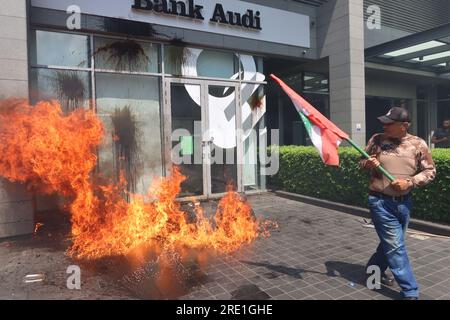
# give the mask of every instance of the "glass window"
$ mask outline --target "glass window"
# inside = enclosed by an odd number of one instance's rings
[[[383,132],[383,127],[381,123],[377,118],[387,113],[393,104],[391,99],[389,98],[374,96],[366,96],[365,113],[366,111],[366,142],[368,142],[372,136],[378,133]]]
[[[438,98],[437,105],[437,124],[436,128],[442,128],[443,126],[443,122],[450,119],[450,85],[439,85],[437,88],[437,94]]]
[[[155,73],[159,72],[159,45],[155,44],[127,39],[117,39],[95,38],[95,49],[94,53],[95,59],[95,69],[136,72],[144,72]]]
[[[90,76],[89,72],[57,70],[52,70],[40,68],[33,68],[31,72],[31,98],[33,103],[44,100],[57,100],[60,102],[62,109],[66,114],[78,108],[83,107],[89,107],[91,95]]]
[[[203,171],[203,141],[201,125],[202,121],[202,109],[200,101],[195,101],[189,92],[198,92],[200,96],[201,89],[199,85],[188,85],[173,83],[171,85],[171,105],[172,127],[172,134],[179,133],[183,137],[176,137],[179,141],[172,141],[172,160],[178,159],[174,164],[179,166],[181,172],[188,178],[182,183],[180,197],[197,196],[205,194],[203,183],[204,178]],[[181,150],[184,148],[177,148],[177,145],[182,145],[182,139],[188,139],[191,145],[190,150]],[[183,135],[182,131],[186,132]]]
[[[450,100],[446,100],[448,101],[439,101],[438,103],[437,122],[438,122],[437,125],[438,128],[441,128],[443,125],[444,120],[449,120],[450,118]]]
[[[408,110],[410,113],[412,110],[412,101],[409,99],[392,99],[391,105],[397,106]]]
[[[238,72],[237,57],[234,53],[206,50],[202,50],[198,58],[197,63],[197,70],[198,76],[203,77],[207,77],[229,79],[233,78],[237,79]]]
[[[164,59],[165,73],[179,76],[182,74],[182,70],[183,66],[187,65],[189,59],[190,53],[190,49],[184,46],[166,45],[164,48]]]
[[[303,73],[296,73],[298,74],[293,74],[286,77],[284,77],[285,82],[295,91],[298,92],[302,92],[303,90]]]
[[[427,87],[418,87],[417,90],[417,99],[420,100],[428,100],[429,96],[429,88]]]
[[[260,172],[261,170],[260,158],[258,152],[265,154],[266,150],[266,146],[262,135],[265,131],[266,95],[264,85],[244,84],[241,89],[241,95],[243,98],[247,98],[249,94],[247,93],[253,93],[241,109],[242,111],[242,122],[244,146],[243,182],[245,191],[265,189]]]
[[[169,45],[165,47],[165,73],[179,76],[184,75],[182,71],[183,68],[187,69],[191,76],[205,77],[227,79],[238,79],[239,67],[238,57],[234,53],[210,50],[206,50],[193,48],[189,48],[182,46]]]
[[[257,72],[264,73],[264,63],[263,58],[259,57],[254,57],[255,61],[256,61],[257,71]]]
[[[437,90],[438,100],[446,100],[450,99],[450,85],[441,85],[437,87]]]
[[[309,73],[307,71],[304,75],[304,91],[319,93],[328,93],[329,91],[329,83],[328,79],[325,75],[313,73]]]
[[[430,92],[431,88],[426,86],[418,86],[417,89],[417,135],[429,143],[430,143],[430,136],[432,128],[430,128],[430,119],[429,115],[430,111],[429,104]]]
[[[417,103],[417,135],[426,141],[428,141],[430,132],[428,126],[429,118],[429,114],[428,101],[418,100]]]
[[[31,60],[33,64],[55,66],[86,68],[90,67],[89,48],[89,38],[88,36],[65,33],[60,33],[36,30],[32,36],[33,43],[31,53]]]
[[[237,190],[237,142],[236,119],[236,91],[228,87],[210,85],[208,98],[208,117],[209,133],[211,152],[211,191],[213,194],[222,193],[227,191],[227,185],[230,184]]]
[[[241,77],[243,81],[265,81],[265,77],[263,73],[263,58],[255,57],[250,55],[246,55],[240,54],[241,72]]]
[[[124,173],[129,185],[129,191],[135,193],[146,194],[153,178],[163,176],[162,162],[160,107],[160,79],[156,77],[116,74],[96,73],[97,101],[97,113],[103,121],[106,129],[105,142],[99,151],[100,162],[99,167],[101,173],[106,177],[117,179],[122,171]]]

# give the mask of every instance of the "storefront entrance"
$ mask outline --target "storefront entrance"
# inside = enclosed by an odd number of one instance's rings
[[[226,192],[228,186],[232,186],[234,190],[243,191],[242,180],[242,165],[237,160],[243,158],[243,147],[241,129],[242,120],[238,111],[239,92],[239,83],[201,80],[171,79],[165,79],[164,87],[166,99],[165,104],[165,131],[166,159],[171,159],[171,164],[179,167],[187,179],[182,185],[181,198],[189,197],[208,198],[214,195],[220,195]]]

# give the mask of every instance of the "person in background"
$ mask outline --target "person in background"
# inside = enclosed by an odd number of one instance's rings
[[[450,148],[450,119],[445,119],[443,122],[443,127],[436,130],[432,138],[432,143],[436,145],[434,146],[437,148]]]

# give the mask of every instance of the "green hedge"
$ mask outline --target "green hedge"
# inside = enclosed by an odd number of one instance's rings
[[[313,147],[285,146],[279,148],[280,158],[280,171],[270,179],[271,184],[282,190],[351,205],[367,207],[369,174],[359,168],[358,163],[360,156],[358,152],[352,148],[340,148],[340,154],[341,164],[339,168],[325,166],[321,160],[317,150]],[[426,220],[450,223],[450,150],[442,149],[434,149],[433,155],[437,168],[437,179],[424,188],[414,190],[414,206],[412,217]]]

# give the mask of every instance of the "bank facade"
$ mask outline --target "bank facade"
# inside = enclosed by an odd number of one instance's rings
[[[145,193],[153,178],[167,174],[171,166],[180,160],[180,167],[188,179],[183,185],[182,197],[210,198],[222,195],[231,181],[239,192],[260,192],[266,189],[266,178],[272,163],[260,155],[265,154],[267,145],[309,145],[310,141],[290,101],[268,78],[271,73],[278,75],[351,136],[361,146],[380,128],[375,119],[393,105],[400,105],[409,109],[413,116],[413,131],[430,143],[432,131],[450,114],[450,48],[450,4],[443,0],[428,1],[410,7],[409,1],[357,0],[306,0],[302,1],[222,0],[151,1],[137,0],[34,0],[26,1],[6,0],[0,11],[0,94],[2,98],[22,96],[33,101],[58,99],[66,113],[78,107],[94,108],[105,124],[106,140],[99,151],[99,172],[113,178],[122,167],[116,162],[122,146],[116,142],[130,138],[128,151],[137,154],[129,156],[128,176],[133,192]],[[30,233],[34,227],[34,211],[48,209],[53,201],[28,195],[21,187],[1,180],[0,185],[0,237]],[[121,130],[131,128],[122,139],[117,139],[118,125]]]

